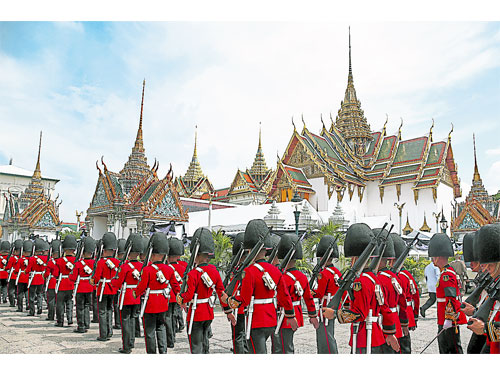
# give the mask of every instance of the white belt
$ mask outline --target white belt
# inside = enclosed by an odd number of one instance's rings
[[[397,313],[397,307],[392,307],[394,308],[389,308],[392,313]]]
[[[446,302],[446,298],[437,298],[437,300],[436,298],[437,302]]]
[[[373,317],[372,315],[371,320],[367,317],[365,321],[367,322],[365,323],[377,323],[378,321],[379,316],[377,315],[374,316]]]
[[[267,298],[265,299],[254,299],[254,304],[269,304],[274,302],[274,299],[272,298]]]
[[[137,285],[128,285],[127,284],[126,289],[133,289],[137,287]]]
[[[108,279],[102,278],[104,279],[99,280],[99,282],[108,283],[112,281],[112,279]]]
[[[90,280],[90,276],[88,277],[80,277],[80,281],[83,280]]]
[[[407,301],[407,306],[413,306],[413,301]]]
[[[211,298],[207,298],[203,299],[197,299],[196,303],[197,305],[199,304],[208,303],[210,299]]]
[[[296,301],[293,301],[292,304],[294,306],[300,306],[301,302],[300,300]]]
[[[69,278],[69,275],[61,275],[61,279],[65,279]]]
[[[163,294],[165,290],[166,289],[163,289],[159,290],[150,290],[150,294]],[[127,287],[128,289],[128,286]]]
[[[43,274],[45,272],[43,271],[38,272],[34,271],[33,274],[35,275],[39,274]]]

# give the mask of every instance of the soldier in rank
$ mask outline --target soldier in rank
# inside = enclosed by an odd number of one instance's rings
[[[38,238],[34,241],[34,250],[35,254],[29,260],[26,271],[29,275],[28,289],[29,305],[29,316],[35,316],[35,300],[37,307],[37,313],[39,316],[42,312],[42,300],[44,281],[43,275],[47,265],[47,256],[42,254],[49,248],[49,244],[42,239]]]
[[[187,286],[186,292],[177,294],[177,301],[184,310],[189,303],[189,308],[187,312],[188,335],[191,353],[196,354],[209,354],[209,335],[211,323],[214,318],[213,308],[215,305],[215,294],[221,299],[222,295],[225,295],[222,281],[219,273],[215,266],[207,263],[214,255],[214,250],[215,246],[211,232],[205,228],[198,228],[194,234],[191,243],[191,253],[195,250],[195,243],[199,240],[199,246],[198,253],[195,259],[196,266],[188,273],[186,282]]]
[[[467,323],[465,315],[461,309],[461,298],[458,275],[448,263],[448,258],[453,256],[454,252],[450,238],[445,233],[436,233],[432,237],[429,243],[428,254],[435,266],[440,268],[441,273],[436,288],[438,333],[442,333],[438,336],[439,354],[462,354],[463,352],[460,340],[460,334],[459,325]]]
[[[65,311],[67,320],[69,326],[73,324],[73,295],[74,283],[68,278],[74,267],[75,259],[74,255],[77,245],[77,241],[74,235],[68,234],[64,239],[62,245],[63,255],[56,260],[54,271],[54,278],[57,280],[55,288],[56,298],[56,316],[57,322],[54,326],[63,327],[64,323],[64,317]]]
[[[119,293],[118,291],[115,295],[113,302],[113,306],[114,322],[113,329],[121,329],[120,313],[119,306]],[[125,253],[126,249],[125,249],[127,241],[127,240],[123,238],[119,238],[121,239],[118,239],[118,246],[117,257],[119,260],[122,259]]]
[[[7,302],[8,288],[8,272],[6,271],[7,261],[11,246],[9,241],[1,241],[0,246],[0,287],[1,291],[0,296],[2,304]]]
[[[52,254],[51,258],[47,262],[47,266],[44,273],[46,299],[47,303],[48,317],[45,319],[48,321],[53,321],[55,317],[56,296],[55,289],[57,282],[55,275],[56,261],[58,257],[59,259],[62,244],[60,240],[55,239],[51,241]]]
[[[178,283],[173,270],[165,262],[169,249],[168,239],[164,233],[158,232],[151,237],[152,252],[151,257],[152,264],[143,267],[141,279],[137,287],[133,292],[134,298],[144,294],[144,299],[142,309],[144,309],[143,321],[146,346],[146,350],[148,354],[156,354],[158,345],[158,354],[167,354],[166,321],[166,313],[169,308],[170,289],[173,289],[175,294],[180,291],[180,287]]]
[[[91,236],[87,236],[82,239],[83,243],[83,258],[76,262],[73,270],[69,278],[75,285],[74,293],[76,292],[75,298],[76,306],[76,310],[77,328],[73,331],[76,333],[86,333],[90,327],[90,310],[92,293],[94,288],[90,283],[90,278],[94,268],[94,260],[92,256],[96,248],[96,242]]]
[[[179,260],[184,253],[184,245],[182,241],[174,237],[168,239],[169,244],[168,263],[169,267],[173,270],[176,279],[180,286],[186,269],[187,263]],[[182,317],[182,308],[177,304],[176,295],[172,289],[170,292],[169,307],[167,311],[166,318],[167,348],[174,348],[176,334],[178,331],[178,323],[175,315],[178,309]]]
[[[119,260],[113,257],[118,245],[115,234],[111,232],[106,232],[102,238],[103,254],[95,266],[94,279],[91,278],[91,284],[96,286],[96,295],[98,300],[99,324],[99,334],[98,341],[109,341],[113,334],[113,303],[114,297],[117,291],[111,282],[118,270]]]
[[[112,282],[113,286],[119,291],[118,296],[118,307],[120,312],[120,316],[122,339],[122,348],[119,349],[119,353],[130,354],[135,345],[135,318],[138,317],[140,308],[140,298],[134,296],[133,291],[136,289],[141,277],[142,264],[138,259],[139,255],[144,252],[144,245],[141,236],[137,234],[130,234],[128,239],[130,250],[128,257],[120,268],[117,277]]]
[[[29,276],[25,272],[33,249],[34,243],[30,240],[24,240],[21,255],[15,266],[17,275],[16,281],[17,291],[17,305],[18,307],[16,311],[21,312],[23,311],[23,302],[26,296],[26,308],[29,309],[28,303],[28,299],[26,295],[27,291],[27,285],[29,280]]]
[[[17,276],[16,266],[20,256],[21,256],[23,241],[18,239],[13,242],[14,249],[13,253],[6,265],[6,270],[9,275],[7,280],[8,282],[8,295],[10,307],[15,307],[17,299],[17,288],[16,284]]]
[[[338,348],[334,334],[335,320],[325,319],[323,316],[322,308],[327,306],[339,288],[339,281],[342,276],[341,272],[333,265],[333,259],[339,259],[339,251],[334,237],[330,235],[324,235],[321,239],[316,249],[316,257],[321,259],[333,243],[333,249],[325,265],[325,267],[318,275],[317,287],[313,292],[314,298],[318,300],[319,312],[318,310],[319,321],[319,325],[316,331],[317,354],[338,354]]]
[[[240,295],[227,297],[227,304],[233,309],[248,307],[247,312],[247,343],[249,354],[267,354],[266,342],[275,332],[277,324],[276,306],[284,309],[284,322],[291,325],[292,330],[296,330],[298,326],[292,301],[281,272],[277,267],[266,261],[266,256],[270,256],[273,249],[273,240],[268,235],[264,240],[264,246],[257,254],[253,263],[244,270],[241,287]],[[261,219],[253,219],[246,226],[243,244],[244,248],[250,251],[268,231],[267,224]]]

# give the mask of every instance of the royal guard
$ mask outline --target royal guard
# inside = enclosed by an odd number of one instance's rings
[[[486,344],[480,353],[500,354],[500,248],[498,244],[500,243],[500,224],[489,224],[482,227],[476,232],[474,242],[474,253],[484,271],[488,272],[492,279],[490,283],[486,288],[488,292],[488,298],[484,301],[482,306],[478,309],[477,313],[483,310],[486,305],[487,309],[483,317],[471,317],[467,328],[471,330],[477,335],[484,335],[486,338]]]
[[[266,256],[271,256],[274,243],[271,236],[265,234],[269,231],[263,219],[253,219],[246,226],[243,245],[250,253],[263,237],[264,243],[262,248],[256,255],[252,264],[245,268],[242,280],[240,296],[231,296],[227,299],[227,303],[232,309],[247,308],[246,335],[248,350],[251,354],[267,354],[266,342],[275,332],[277,324],[277,308],[283,308],[284,314],[283,322],[290,325],[292,330],[296,330],[298,326],[291,297],[285,284],[282,273],[277,267],[266,261]]]
[[[186,281],[187,285],[185,292],[177,294],[177,301],[184,310],[189,303],[189,308],[187,312],[188,335],[191,353],[196,354],[209,354],[209,335],[211,323],[214,318],[213,308],[215,305],[215,294],[221,299],[222,295],[225,294],[222,280],[218,271],[214,265],[208,264],[209,260],[214,256],[215,245],[213,239],[212,233],[206,228],[198,228],[195,232],[192,238],[190,251],[193,254],[197,247],[197,253],[194,262],[196,265],[187,275]]]
[[[127,246],[131,249],[127,252],[122,253],[128,256],[121,266],[118,272],[117,278],[113,279],[112,284],[118,291],[118,308],[120,312],[120,318],[122,338],[122,348],[119,349],[119,353],[130,354],[135,345],[135,318],[139,316],[140,304],[140,298],[134,296],[133,291],[136,289],[141,277],[142,263],[138,259],[139,255],[143,253],[144,247],[141,236],[137,234],[130,234]]]
[[[326,261],[325,268],[318,274],[317,283],[317,287],[313,292],[313,296],[317,301],[319,321],[319,325],[316,331],[317,354],[338,354],[338,348],[334,334],[335,320],[327,319],[323,317],[322,308],[327,306],[339,288],[339,281],[342,277],[341,273],[333,264],[333,259],[339,259],[339,254],[338,247],[334,237],[330,235],[324,235],[321,239],[316,248],[316,258],[322,258],[328,250],[332,247],[330,255]]]
[[[27,291],[27,286],[29,279],[29,275],[25,271],[28,265],[29,259],[33,251],[34,243],[30,240],[24,240],[23,244],[21,256],[16,264],[16,270],[17,276],[16,280],[17,290],[17,305],[18,307],[16,311],[21,312],[23,311],[23,301],[26,295]],[[27,309],[29,309],[28,302],[28,298],[26,298]]]
[[[77,327],[74,331],[76,333],[86,333],[90,327],[90,312],[92,293],[95,287],[89,283],[94,267],[94,260],[92,256],[96,248],[96,242],[91,236],[86,236],[80,241],[83,241],[83,259],[78,260],[69,278],[75,284],[74,291],[75,295]]]
[[[53,321],[55,317],[56,297],[55,289],[57,282],[55,275],[56,261],[60,256],[61,248],[62,244],[60,240],[54,239],[50,243],[52,256],[47,260],[47,266],[45,270],[44,276],[45,282],[45,290],[47,303],[48,317],[45,319],[48,321]]]
[[[43,277],[47,266],[47,256],[42,254],[49,249],[49,244],[45,241],[43,239],[37,238],[34,243],[34,256],[30,257],[26,271],[29,275],[28,287],[29,311],[29,316],[35,316],[35,300],[37,307],[37,314],[42,314],[42,305],[43,287],[45,281]]]
[[[343,304],[336,312],[336,317],[340,324],[352,323],[349,345],[351,346],[351,353],[362,354],[367,354],[367,345],[370,341],[370,353],[377,354],[382,354],[382,346],[386,341],[380,325],[377,318],[384,303],[383,298],[383,293],[380,286],[377,282],[375,276],[368,267],[365,267],[360,276],[353,281],[352,288],[352,296],[347,303]],[[344,242],[344,256],[352,258],[352,265],[375,237],[369,226],[363,223],[357,223],[352,225],[348,228]],[[334,310],[329,308],[323,308],[324,316],[328,319],[334,319]],[[389,334],[390,340],[397,340]]]
[[[380,261],[377,268],[377,283],[381,286],[384,297],[384,305],[381,309],[382,319],[382,330],[387,342],[382,345],[382,350],[384,354],[394,354],[400,352],[399,340],[403,335],[403,331],[408,334],[408,319],[406,313],[406,296],[397,275],[390,269],[395,259],[395,253],[393,240],[391,236],[387,237],[387,230],[382,230],[382,237],[387,238]],[[374,229],[373,232],[375,236],[380,233],[380,229]],[[397,340],[388,339],[388,335],[393,335]]]
[[[56,300],[56,316],[57,322],[54,326],[63,327],[64,323],[64,317],[65,311],[68,325],[73,325],[73,297],[74,283],[69,278],[70,273],[73,271],[75,260],[74,254],[77,246],[77,241],[74,235],[68,234],[63,240],[62,245],[63,255],[56,260],[54,271],[54,278],[57,279],[55,288]]]
[[[173,270],[165,262],[169,249],[168,239],[164,233],[158,232],[151,237],[151,264],[143,266],[141,279],[137,287],[133,292],[134,297],[136,298],[144,294],[144,300],[142,305],[140,314],[142,315],[147,354],[156,354],[158,345],[158,354],[167,354],[166,321],[166,314],[169,307],[170,290],[173,289],[175,294],[181,291]],[[148,258],[147,254],[145,262]]]
[[[10,251],[11,246],[9,241],[1,241],[0,248],[0,287],[1,291],[0,296],[2,303],[6,303],[8,294],[8,273],[6,269],[8,256]]]
[[[187,263],[183,261],[180,261],[180,257],[184,254],[184,245],[182,241],[174,237],[168,239],[169,244],[168,263],[169,266],[174,272],[176,279],[180,285],[186,269]],[[174,348],[175,341],[175,337],[178,327],[178,323],[175,315],[178,309],[182,317],[182,310],[176,301],[176,295],[172,289],[170,292],[169,307],[166,316],[166,320],[167,348]]]
[[[120,313],[119,304],[119,293],[118,291],[115,295],[113,302],[113,306],[114,322],[113,329],[121,329]],[[122,259],[125,253],[127,240],[123,238],[119,238],[121,239],[118,239],[118,246],[117,257],[118,259]]]
[[[410,331],[415,330],[417,326],[420,303],[420,296],[416,281],[409,271],[402,267],[397,278],[403,290],[403,292],[406,298],[406,309],[403,311],[402,307],[399,312],[399,317],[403,332],[403,336],[399,338],[399,341],[401,354],[411,354],[411,338]],[[396,259],[400,257],[402,253],[406,250],[406,244],[399,235],[395,233],[391,233],[390,236],[393,241]],[[408,327],[408,331],[407,329],[403,327]]]
[[[450,238],[444,233],[436,233],[432,237],[429,243],[428,254],[431,258],[434,265],[439,268],[441,272],[436,289],[437,305],[438,340],[439,350],[439,354],[462,354],[463,352],[460,340],[460,332],[459,325],[468,323],[464,313],[461,309],[461,299],[459,279],[455,271],[448,263],[448,258],[454,255],[452,244]]]
[[[106,232],[102,238],[102,256],[97,263],[93,279],[91,277],[91,284],[95,285],[96,289],[96,294],[98,301],[99,323],[99,334],[98,341],[107,341],[113,336],[113,303],[114,297],[117,292],[116,288],[112,285],[111,281],[115,277],[118,270],[119,260],[113,256],[117,250],[118,244],[115,234],[111,232]]]
[[[16,266],[22,252],[23,241],[19,239],[16,239],[13,244],[14,250],[12,255],[7,263],[6,270],[8,273],[8,295],[10,307],[15,307],[17,299],[17,284],[16,286],[17,275]]]

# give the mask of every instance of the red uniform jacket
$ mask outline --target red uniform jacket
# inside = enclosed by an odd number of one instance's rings
[[[0,279],[7,279],[8,277],[8,272],[6,271],[7,267],[7,255],[0,255]]]
[[[235,298],[240,296],[241,292],[241,287],[242,283],[241,280],[238,280],[235,285],[232,295]],[[221,302],[221,306],[223,307],[224,311],[226,314],[233,313],[233,309],[227,304],[225,304]],[[245,307],[241,304],[237,310],[237,314],[244,314],[245,312]],[[232,281],[234,277],[231,277],[229,283],[232,282]]]
[[[57,259],[56,260],[53,274],[57,285],[57,281],[61,274],[61,279],[58,291],[66,291],[71,290],[72,292],[74,288],[74,284],[69,278],[69,276],[72,271],[69,265],[70,264],[74,266],[75,260],[75,256],[64,256]]]
[[[55,289],[57,282],[56,278],[54,276],[56,265],[56,259],[52,258],[48,261],[47,266],[44,274],[44,278],[49,280],[48,283],[48,289]]]
[[[406,296],[402,287],[396,275],[386,267],[380,270],[377,276],[378,282],[382,287],[384,294],[384,305],[386,306],[381,309],[383,318],[382,323],[382,328],[384,335],[389,335],[393,334],[398,338],[402,337],[402,332],[399,314],[400,310],[403,315],[406,326],[408,323],[406,315]]]
[[[169,307],[169,293],[166,297],[162,292],[170,286],[176,294],[180,292],[180,286],[176,279],[172,268],[161,262],[156,262],[145,267],[142,271],[142,275],[139,283],[135,291],[136,296],[143,295],[148,288],[150,291],[145,310],[145,313],[158,313],[167,311]],[[157,274],[160,270],[167,281],[163,283],[159,282]]]
[[[500,322],[500,310],[496,309],[500,308],[500,301],[496,301],[489,315],[490,315],[488,322],[485,322],[486,333],[487,337],[487,343],[490,348],[490,354],[500,354],[500,327],[495,327],[494,322]],[[492,314],[497,310],[497,311],[495,315]],[[496,282],[500,276],[495,279]]]
[[[76,293],[89,293],[93,292],[94,288],[90,283],[90,277],[93,270],[94,264],[94,259],[81,259],[75,263],[75,267],[70,275],[69,279],[76,284],[77,280],[79,275],[80,277]]]
[[[235,297],[235,300],[241,303],[240,308],[244,308],[250,304],[252,296],[257,300],[264,300],[273,299],[276,295],[277,307],[284,307],[285,316],[289,318],[294,318],[295,314],[291,298],[286,287],[282,274],[277,267],[261,259],[256,262],[245,269],[241,287],[241,291],[239,296]],[[254,304],[253,310],[252,328],[273,327],[277,326],[277,319],[276,308],[273,302],[264,304]],[[263,273],[256,265],[257,263],[264,271],[268,273],[276,285],[276,290],[271,290],[266,287],[263,280]]]
[[[15,255],[12,255],[7,264],[6,269],[6,270],[9,274],[12,268],[13,272],[12,270],[11,280],[15,281],[17,277],[17,275],[16,266],[19,259],[19,257]]]
[[[223,283],[218,271],[214,265],[204,263],[199,265],[188,273],[187,282],[187,289],[181,296],[183,302],[187,303],[193,300],[196,292],[197,294],[197,300],[200,301],[200,300],[204,301],[211,297],[214,291],[220,299],[224,290]],[[208,302],[197,303],[194,315],[194,321],[200,321],[213,320],[214,316],[213,309]],[[207,273],[213,283],[213,287],[208,287],[201,279],[203,272]],[[191,304],[187,313],[187,319],[190,319],[193,306],[193,304]]]
[[[418,320],[418,317],[420,305],[420,297],[416,281],[410,273],[410,272],[404,269],[399,272],[399,279],[401,286],[402,286],[406,296],[407,307],[406,312],[409,327],[415,327]],[[400,315],[400,321],[401,319],[401,313]]]
[[[372,347],[376,347],[386,343],[380,326],[376,320],[380,312],[381,308],[377,300],[375,293],[376,278],[372,272],[364,272],[354,281],[352,289],[354,298],[349,304],[348,308],[344,307],[336,312],[339,323],[359,323],[357,339],[357,348],[366,348],[367,340],[366,322],[370,308],[372,311]],[[353,328],[351,325],[351,335],[349,345],[352,346],[353,332]]]
[[[47,264],[47,256],[39,256],[35,255],[35,256],[30,257],[27,268],[26,267],[26,272],[31,278],[31,273],[34,272],[33,279],[30,285],[44,285],[44,280],[43,275],[45,271]]]
[[[182,284],[182,279],[184,275],[184,273],[187,267],[187,263],[183,261],[178,261],[180,262],[173,262],[168,265],[175,270],[175,272],[174,273],[177,280],[180,286],[181,282]],[[171,290],[169,303],[175,303],[176,301],[176,295],[175,295],[173,290]],[[175,273],[176,271],[178,273],[176,275]]]
[[[118,270],[119,260],[112,257],[102,258],[98,261],[96,268],[94,276],[94,283],[96,287],[96,292],[97,296],[101,296],[101,291],[105,295],[113,295],[117,293],[117,289],[112,285],[111,281],[114,277]],[[108,259],[114,266],[113,268],[107,265]]]
[[[18,283],[28,283],[29,279],[28,275],[25,271],[29,262],[29,257],[22,256],[19,260],[18,260],[15,267],[15,271],[16,275],[20,274],[19,277]]]
[[[121,267],[118,276],[118,278],[113,280],[112,283],[113,287],[120,291],[119,301],[121,300],[123,291],[122,287],[125,282],[126,286],[124,300],[123,305],[136,305],[141,304],[140,297],[134,297],[133,290],[136,289],[140,279],[141,279],[140,273],[142,269],[142,262],[138,261],[131,261],[127,260]],[[133,272],[136,270],[138,272]]]
[[[304,325],[301,301],[303,297],[308,311],[308,317],[316,317],[317,313],[310,289],[307,277],[300,271],[296,267],[288,268],[283,276],[284,282],[291,298],[298,325],[300,328]],[[301,297],[295,286],[295,281],[299,282],[303,292]],[[291,328],[287,321],[284,321],[281,327],[284,328]]]
[[[318,278],[318,285],[316,289],[313,293],[314,298],[319,298],[321,306],[328,306],[328,299],[332,299],[335,294],[339,288],[338,282],[342,276],[339,270],[332,264],[327,266],[319,273]],[[321,305],[321,301],[323,302]]]
[[[440,277],[436,289],[438,325],[443,325],[446,319],[451,320],[459,325],[467,323],[467,319],[463,311],[461,311],[460,292],[457,274],[451,266],[447,265],[441,270]]]

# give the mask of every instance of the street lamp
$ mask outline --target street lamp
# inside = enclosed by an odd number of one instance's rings
[[[440,227],[442,231],[442,233],[446,233],[446,231],[448,227],[448,223],[444,216],[443,210],[441,213]]]
[[[432,214],[435,218],[436,222],[436,233],[440,232],[439,231],[439,219],[441,215],[442,214],[438,212],[438,213],[433,212]]]
[[[406,203],[402,203],[400,206],[399,204],[395,202],[394,205],[398,209],[399,213],[399,233],[400,237],[402,233],[402,210],[405,204]]]
[[[293,212],[295,217],[295,232],[298,237],[299,231],[299,219],[301,211],[299,209],[299,205],[298,203],[302,201],[296,190],[293,197],[291,200],[291,202],[297,203],[295,206],[295,211]]]

